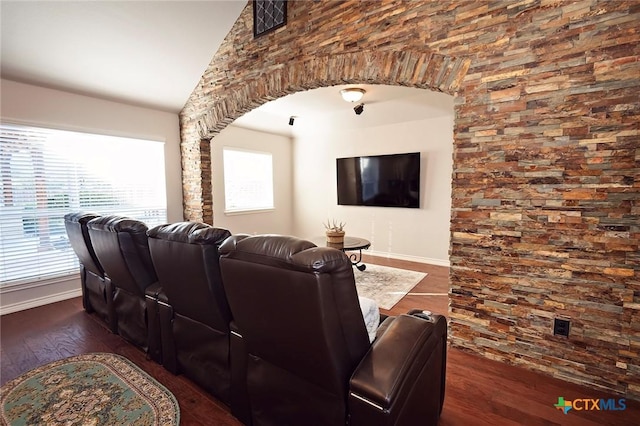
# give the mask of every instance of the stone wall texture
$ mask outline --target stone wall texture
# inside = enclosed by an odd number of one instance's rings
[[[215,135],[234,119],[261,104],[290,93],[318,87],[349,83],[395,84],[445,92],[455,96],[454,158],[450,261],[450,345],[490,358],[540,371],[565,380],[640,399],[640,1],[583,0],[455,1],[289,1],[287,26],[254,40],[250,2],[209,65],[181,113],[184,205],[185,218],[213,223],[209,143],[215,143]],[[558,317],[572,321],[569,338],[553,336],[553,319]]]

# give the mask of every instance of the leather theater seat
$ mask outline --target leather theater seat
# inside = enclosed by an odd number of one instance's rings
[[[64,215],[64,222],[70,244],[78,258],[80,265],[80,271],[83,307],[89,313],[95,313],[106,322],[112,332],[117,333],[117,329],[113,304],[113,288],[111,284],[105,282],[104,270],[96,255],[89,236],[87,225],[88,221],[101,217],[94,213],[75,212]]]
[[[148,232],[150,250],[162,290],[159,296],[159,306],[162,336],[162,357],[165,368],[175,374],[182,373],[228,405],[230,399],[231,364],[230,345],[230,326],[231,316],[221,280],[219,265],[219,245],[232,234],[227,230],[215,228],[203,223],[181,222],[153,227]]]
[[[446,355],[446,322],[443,317],[421,318],[409,314],[386,318],[379,328],[375,341],[370,343],[358,301],[352,264],[344,253],[333,248],[317,247],[311,242],[287,236],[254,236],[236,235],[226,240],[220,248],[222,277],[237,333],[247,354],[245,372],[246,377],[235,376],[234,380],[243,380],[249,396],[249,419],[242,421],[255,425],[437,425],[444,398]]]
[[[154,348],[160,348],[159,334],[150,333],[145,295],[148,290],[157,286],[157,279],[149,251],[147,232],[148,227],[142,221],[120,216],[111,215],[99,217],[89,221],[87,225],[90,238],[96,254],[105,272],[105,281],[113,286],[113,305],[115,313],[118,334],[135,345],[150,353],[152,359]]]

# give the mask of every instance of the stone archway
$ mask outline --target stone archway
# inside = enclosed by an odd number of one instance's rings
[[[296,61],[276,67],[247,82],[239,89],[206,105],[198,112],[191,111],[189,121],[183,123],[181,148],[183,164],[184,215],[186,219],[213,223],[210,141],[229,124],[245,113],[269,101],[297,92],[321,87],[352,83],[397,85],[434,90],[455,96],[470,65],[470,60],[466,58],[453,58],[427,51],[423,52],[413,51],[385,52],[357,52],[318,57],[308,60]]]

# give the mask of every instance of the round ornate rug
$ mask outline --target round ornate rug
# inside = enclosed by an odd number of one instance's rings
[[[7,383],[0,389],[1,417],[3,424],[16,425],[34,425],[39,424],[72,426],[77,425],[178,425],[180,418],[179,406],[175,397],[171,392],[134,364],[122,356],[106,353],[94,353],[71,357],[36,368]]]

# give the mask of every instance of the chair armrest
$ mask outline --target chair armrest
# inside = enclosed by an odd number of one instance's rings
[[[446,319],[439,315],[433,315],[433,322],[410,315],[401,315],[386,320],[384,325],[386,329],[377,338],[354,372],[350,380],[349,405],[350,425],[391,424],[436,424],[442,408],[446,362]]]
[[[174,374],[178,374],[178,363],[175,342],[173,332],[173,328],[174,312],[172,306],[168,304],[168,300],[164,292],[160,292],[158,295],[158,300],[157,304],[158,308],[158,314],[160,322],[162,357],[162,363],[166,370],[167,370]]]
[[[376,339],[379,339],[386,331],[390,324],[394,321],[396,317],[394,316],[384,316],[384,320],[382,315],[382,313],[380,319],[380,324],[377,330],[376,331]]]
[[[153,299],[157,299],[159,294],[162,292],[162,288],[159,282],[157,282],[153,284],[148,286],[145,290],[145,297],[148,297]]]
[[[107,321],[110,331],[115,334],[118,334],[118,324],[117,313],[115,308],[114,297],[116,290],[116,288],[110,278],[105,275],[104,281],[105,285],[104,289],[106,301],[107,311]]]
[[[251,425],[252,423],[249,397],[247,383],[247,373],[248,355],[245,342],[239,329],[234,321],[230,322],[230,363],[231,371],[230,402],[232,414],[245,425]]]
[[[159,312],[158,303],[159,298],[162,293],[162,288],[158,282],[149,286],[145,290],[145,297],[148,337],[148,356],[153,360],[161,364],[162,360],[161,333]]]

